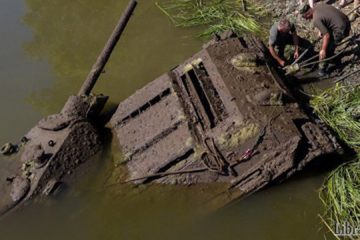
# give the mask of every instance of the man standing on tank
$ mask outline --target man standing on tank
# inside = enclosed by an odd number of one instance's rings
[[[312,19],[313,25],[317,29],[322,40],[321,48],[319,54],[319,60],[321,61],[334,55],[334,52],[337,44],[339,44],[343,39],[349,35],[351,28],[350,22],[348,18],[344,13],[332,6],[324,3],[319,3],[312,8],[307,4],[301,5],[299,11],[305,19],[309,20]],[[326,61],[319,63],[319,75],[322,76],[326,75],[328,70],[328,65]]]
[[[286,45],[294,45],[294,59],[297,59],[299,56],[299,47],[304,48],[308,48],[311,46],[310,42],[302,38],[297,35],[295,26],[290,21],[283,17],[279,22],[274,23],[270,30],[269,43],[269,49],[270,53],[276,62],[282,67],[286,66],[286,60],[284,56],[284,52]]]

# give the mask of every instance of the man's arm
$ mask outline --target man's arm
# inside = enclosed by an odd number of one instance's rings
[[[274,48],[272,45],[269,45],[269,49],[270,53],[274,59],[278,62],[280,66],[284,67],[285,65],[285,61],[279,57]]]
[[[295,30],[292,34],[294,46],[295,46],[294,57],[296,60],[299,56],[299,38]]]
[[[309,5],[312,9],[314,6],[314,0],[309,0],[308,3],[309,1]]]
[[[322,60],[326,58],[326,53],[330,40],[330,34],[328,33],[326,33],[323,37],[322,45],[319,55],[320,60]]]
[[[319,20],[314,20],[314,24],[315,28],[316,28],[321,32],[322,38],[322,45],[319,54],[319,59],[322,60],[326,58],[326,53],[330,40],[330,34],[328,30],[324,24]]]

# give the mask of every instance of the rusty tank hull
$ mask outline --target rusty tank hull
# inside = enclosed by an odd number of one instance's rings
[[[128,178],[124,181],[139,184],[151,183],[170,184],[224,183],[229,187],[240,190],[238,197],[255,192],[273,181],[287,178],[317,158],[337,153],[341,148],[331,134],[303,111],[277,73],[271,62],[266,48],[260,41],[253,37],[242,38],[228,32],[204,45],[203,49],[185,62],[151,82],[121,103],[111,120],[111,126],[125,157],[125,164],[128,170]]]

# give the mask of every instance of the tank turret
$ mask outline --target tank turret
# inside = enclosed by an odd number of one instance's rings
[[[111,55],[137,4],[137,0],[131,0],[125,11],[116,26],[113,32],[77,95],[70,96],[60,113],[48,116],[40,120],[37,125],[28,132],[23,138],[20,144],[6,144],[1,150],[4,155],[11,155],[4,159],[6,167],[0,170],[0,174],[3,178],[0,181],[0,215],[8,211],[30,199],[41,194],[49,195],[55,190],[61,180],[66,174],[71,172],[82,163],[86,161],[100,151],[102,147],[102,143],[100,135],[101,127],[95,122],[103,108],[108,98],[107,96],[90,94]]]

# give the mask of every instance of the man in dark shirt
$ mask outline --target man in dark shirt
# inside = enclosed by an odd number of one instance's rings
[[[286,19],[284,18],[277,22],[274,23],[270,30],[269,43],[269,50],[273,58],[277,61],[279,65],[283,67],[286,65],[286,61],[284,59],[284,50],[286,45],[294,45],[295,49],[294,50],[294,59],[298,58],[299,54],[299,47],[303,48],[307,48],[311,46],[310,42],[302,38],[297,35],[295,26]],[[277,52],[276,50],[277,47]]]
[[[320,3],[311,8],[305,4],[301,6],[299,11],[305,19],[312,19],[314,25],[319,31],[322,38],[322,45],[319,54],[319,59],[323,60],[326,58],[331,57],[334,53],[336,45],[349,35],[351,29],[350,22],[348,18],[344,13],[332,6],[324,3]],[[322,62],[319,66],[319,75],[325,75],[327,66],[326,62]]]

